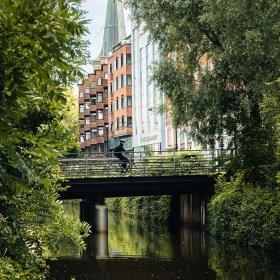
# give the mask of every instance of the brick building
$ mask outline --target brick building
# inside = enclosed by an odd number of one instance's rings
[[[130,36],[124,40],[114,47],[112,55],[108,58],[108,67],[109,73],[108,77],[109,109],[109,115],[108,119],[109,127],[109,146],[111,150],[118,145],[120,139],[125,139],[127,148],[132,148],[132,80],[131,57],[131,45]]]
[[[106,153],[108,145],[108,79],[107,68],[108,66],[106,58],[101,58],[93,61],[93,66],[94,72],[88,75],[88,79],[83,83],[78,85],[79,89],[79,111],[80,133],[80,142],[81,150],[87,153]]]
[[[88,74],[88,79],[82,83],[78,85],[79,91],[79,110],[80,132],[80,145],[81,151],[88,153],[98,153],[103,156],[108,152],[108,56],[112,53],[114,46],[126,38],[126,33],[124,17],[123,5],[121,1],[109,0],[107,2],[107,10],[104,31],[102,50],[98,58],[93,61],[93,73]],[[131,122],[126,113],[126,122]],[[126,62],[129,61],[125,53],[124,58]],[[124,71],[124,66],[119,71]],[[126,91],[123,94],[129,95]],[[120,64],[122,59],[120,55]]]

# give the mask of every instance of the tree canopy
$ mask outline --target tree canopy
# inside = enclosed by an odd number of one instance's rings
[[[87,31],[84,13],[80,8],[81,0],[0,0],[0,191],[0,256],[11,261],[7,268],[15,267],[9,279],[40,279],[43,270],[46,253],[55,249],[63,236],[83,246],[80,233],[89,231],[86,225],[65,216],[62,206],[59,202],[57,193],[60,188],[57,182],[60,176],[57,158],[69,148],[75,146],[76,138],[75,127],[79,122],[69,118],[73,115],[73,98],[68,89],[70,85],[78,80],[83,74],[80,68],[87,57],[86,47],[88,43],[83,40],[83,36]],[[5,270],[1,264],[0,277],[4,279]]]
[[[243,170],[244,180],[256,184],[269,184],[270,179],[274,177],[277,167],[277,157],[279,118],[279,83],[276,82],[279,76],[280,63],[280,23],[279,18],[280,2],[276,0],[237,1],[201,0],[171,0],[167,1],[157,0],[126,0],[125,2],[131,7],[134,19],[139,24],[144,23],[145,28],[149,30],[151,38],[159,43],[162,53],[161,59],[156,66],[153,77],[158,87],[160,87],[173,104],[173,114],[176,124],[190,125],[194,136],[204,143],[209,144],[214,147],[216,140],[221,140],[223,135],[229,135],[232,140],[232,147],[236,150],[235,165],[235,170]],[[200,61],[207,59],[208,64],[205,69]]]

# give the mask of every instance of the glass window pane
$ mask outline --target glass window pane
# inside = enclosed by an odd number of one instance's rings
[[[102,103],[103,101],[103,93],[97,93],[97,101],[98,103]]]

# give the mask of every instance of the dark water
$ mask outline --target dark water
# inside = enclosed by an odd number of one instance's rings
[[[139,280],[161,279],[212,280],[267,280],[280,279],[280,259],[275,255],[269,254],[260,250],[246,249],[232,245],[227,245],[210,238],[202,230],[183,226],[178,231],[171,233],[167,227],[157,228],[149,227],[148,223],[139,225],[128,221],[123,218],[117,218],[111,215],[109,221],[109,233],[89,237],[87,250],[81,253],[70,247],[64,246],[57,261],[51,262],[51,279],[64,280],[92,279],[97,280],[120,280],[124,279]]]

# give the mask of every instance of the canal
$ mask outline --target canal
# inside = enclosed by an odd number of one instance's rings
[[[278,255],[254,249],[248,249],[235,245],[224,244],[208,236],[202,229],[182,226],[174,231],[166,226],[152,226],[144,222],[132,222],[123,217],[109,216],[109,234],[97,234],[90,237],[87,242],[87,249],[83,252],[76,251],[73,247],[65,245],[60,251],[55,261],[50,261],[50,280],[84,280],[88,279],[101,280],[121,280],[125,279],[136,280],[164,279],[213,280],[272,280],[280,279],[280,259]],[[66,206],[68,210],[77,214],[79,210],[79,203],[72,203]]]

